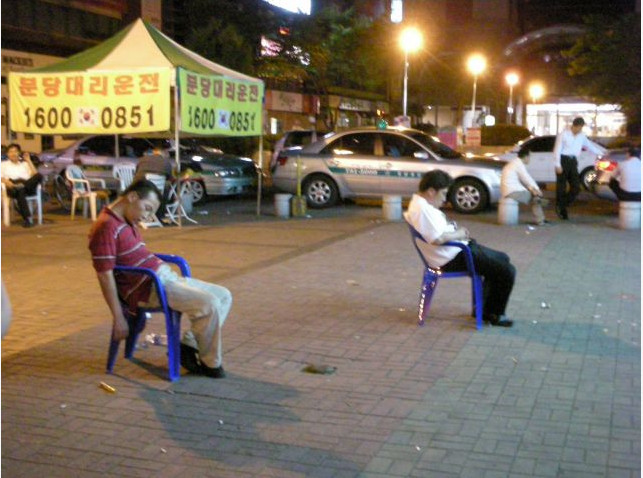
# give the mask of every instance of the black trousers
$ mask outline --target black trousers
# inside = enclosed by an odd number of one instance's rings
[[[14,184],[18,185],[17,187],[7,188],[7,195],[12,198],[16,199],[18,211],[25,221],[32,216],[31,215],[26,198],[28,196],[36,195],[37,186],[41,182],[42,178],[41,174],[37,173],[27,180],[11,180]]]
[[[634,201],[641,202],[641,192],[631,192],[621,189],[620,185],[617,179],[612,178],[609,183],[610,188],[616,195],[619,201]]]
[[[489,314],[504,315],[514,283],[517,269],[510,263],[510,258],[506,253],[483,246],[472,240],[469,245],[477,273],[483,277],[483,301],[484,307],[483,316],[488,316]],[[460,252],[454,259],[441,268],[445,272],[467,271],[464,252]]]
[[[576,157],[572,156],[561,155],[561,160],[562,174],[556,174],[556,206],[562,211],[566,211],[567,207],[576,199],[580,191],[580,178],[578,170],[578,165]],[[569,184],[569,190],[566,188]]]

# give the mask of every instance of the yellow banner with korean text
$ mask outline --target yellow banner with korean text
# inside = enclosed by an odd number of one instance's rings
[[[156,132],[170,130],[170,87],[171,69],[155,69],[101,72],[39,73],[10,73],[9,77],[11,130],[19,132],[42,134],[108,134]]]
[[[247,81],[218,76],[202,75],[179,69],[179,83],[181,119],[181,131],[188,133],[206,135],[245,136],[260,136],[262,131],[262,110],[264,91],[264,86],[262,82]]]

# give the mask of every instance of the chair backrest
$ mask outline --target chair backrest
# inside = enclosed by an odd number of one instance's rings
[[[411,224],[407,222],[407,225],[411,234],[413,244],[420,257],[426,268],[430,268],[431,267],[428,263],[418,244],[418,240],[426,244],[428,243],[424,238]]]
[[[120,181],[121,192],[131,185],[134,179],[136,167],[133,163],[121,163],[123,164],[118,164],[113,167],[113,176]]]
[[[65,172],[66,177],[72,184],[72,189],[80,192],[84,192],[91,191],[91,189],[82,169],[77,165],[70,165],[66,167]]]

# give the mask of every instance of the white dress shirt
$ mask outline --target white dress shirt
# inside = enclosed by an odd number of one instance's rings
[[[528,172],[522,160],[518,156],[507,163],[502,169],[501,182],[501,196],[505,197],[514,192],[519,192],[532,189],[536,190],[540,190],[537,184]]]
[[[561,167],[561,155],[573,156],[577,158],[579,157],[584,146],[588,150],[598,155],[602,155],[605,154],[606,150],[597,144],[591,141],[581,132],[575,135],[573,133],[570,129],[566,129],[557,136],[554,149],[554,163],[555,167]]]
[[[1,162],[0,169],[0,174],[2,178],[13,180],[28,180],[32,175],[31,169],[29,165],[26,161],[22,161],[15,163],[10,160],[6,160]]]

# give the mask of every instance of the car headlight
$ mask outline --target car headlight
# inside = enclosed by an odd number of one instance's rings
[[[238,175],[236,171],[231,169],[222,169],[214,172],[214,176],[217,177],[230,177]]]

